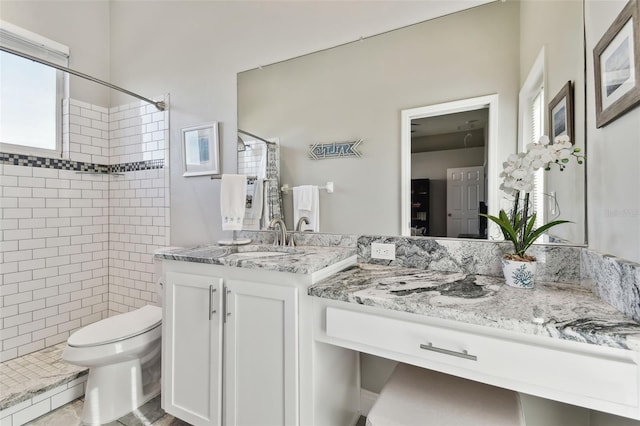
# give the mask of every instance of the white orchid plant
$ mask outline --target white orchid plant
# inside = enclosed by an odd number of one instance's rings
[[[527,249],[545,232],[552,227],[569,222],[565,220],[555,220],[534,229],[537,214],[530,211],[530,192],[534,190],[535,173],[540,169],[549,170],[555,165],[563,172],[572,157],[576,158],[578,164],[583,164],[585,158],[581,153],[580,148],[574,147],[567,136],[558,136],[552,144],[547,136],[542,136],[538,142],[528,144],[525,152],[510,155],[503,165],[503,170],[500,175],[503,179],[500,189],[513,196],[514,200],[513,208],[509,214],[501,209],[498,217],[486,214],[481,215],[496,223],[501,229],[505,239],[512,242],[514,247],[514,253],[505,255],[507,259],[522,261],[535,261],[535,258],[526,254]],[[521,200],[521,194],[525,195]]]

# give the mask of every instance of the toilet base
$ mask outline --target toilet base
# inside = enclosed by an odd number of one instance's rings
[[[143,384],[143,377],[140,359],[133,359],[116,364],[95,367],[91,367],[86,387],[84,404],[82,416],[82,423],[88,425],[98,425],[111,422],[135,410],[156,396],[160,393],[160,382],[148,384]]]

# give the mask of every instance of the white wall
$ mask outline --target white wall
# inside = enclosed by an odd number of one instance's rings
[[[180,154],[180,128],[214,120],[220,122],[222,172],[228,173],[236,171],[236,76],[237,72],[343,43],[429,18],[436,11],[452,10],[478,2],[437,1],[425,2],[366,1],[362,2],[317,2],[294,1],[270,2],[251,1],[241,2],[185,2],[181,1],[151,2],[111,2],[111,76],[113,80],[143,93],[170,93],[172,102],[170,119],[171,141],[172,244],[181,245],[211,242],[222,237],[219,207],[219,180],[212,181],[207,177],[183,178]]]
[[[627,2],[623,0],[601,1],[587,0],[585,11],[586,15],[587,67],[587,98],[588,210],[589,247],[600,252],[611,254],[636,262],[640,262],[640,161],[640,105],[625,115],[599,129],[595,128],[595,94],[592,50]]]
[[[521,25],[520,42],[520,82],[522,86],[540,50],[545,47],[545,105],[549,103],[568,81],[574,82],[574,117],[575,121],[573,142],[577,148],[585,149],[585,93],[584,86],[585,82],[583,61],[584,51],[580,48],[583,44],[583,2],[574,0],[562,1],[521,1],[520,18]],[[586,217],[585,200],[585,168],[572,161],[562,173],[555,167],[545,173],[546,192],[555,192],[559,203],[559,218],[573,222],[553,229],[552,233],[556,236],[572,242],[584,242],[586,238],[584,225]],[[547,110],[545,106],[545,122],[547,121]],[[547,122],[545,134],[549,134]]]
[[[401,110],[491,94],[499,94],[498,151],[512,153],[515,149],[517,116],[518,70],[518,27],[519,5],[514,2],[498,2],[358,42],[244,73],[238,78],[239,127],[267,137],[278,137],[281,145],[281,181],[290,185],[321,184],[325,181],[334,181],[336,192],[320,199],[320,232],[400,235],[400,190],[401,186],[400,153],[400,114]],[[344,158],[313,161],[308,158],[309,144],[350,141],[362,138],[361,158]],[[291,226],[292,199],[284,197],[285,221]]]
[[[39,1],[1,0],[0,5],[0,19],[11,23],[68,46],[70,50],[69,67],[103,80],[109,80],[110,49],[109,30],[109,0],[77,1]],[[70,77],[70,98],[98,105],[109,106],[110,89],[76,77]]]

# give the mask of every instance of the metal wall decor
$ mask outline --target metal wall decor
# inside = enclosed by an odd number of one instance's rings
[[[322,144],[316,144],[310,145],[309,152],[310,159],[316,160],[341,157],[360,157],[361,155],[357,148],[362,141],[363,140],[359,139],[352,142],[338,142]]]

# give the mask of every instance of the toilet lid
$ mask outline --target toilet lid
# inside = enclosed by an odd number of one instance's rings
[[[71,335],[66,343],[73,347],[82,347],[103,345],[127,339],[144,333],[156,327],[160,326],[162,318],[162,309],[155,306],[148,305],[130,312],[121,314],[98,321],[82,328]]]

